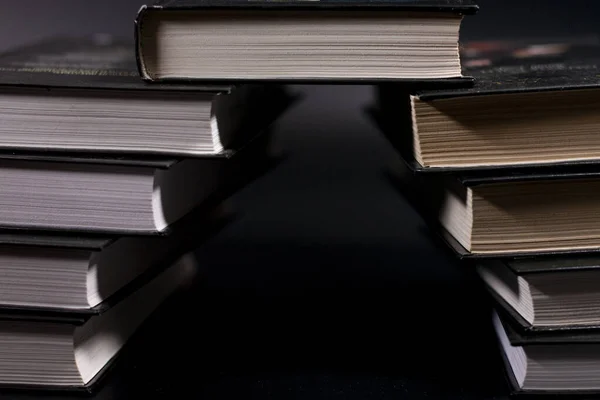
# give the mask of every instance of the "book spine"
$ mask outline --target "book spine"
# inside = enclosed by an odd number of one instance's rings
[[[156,6],[147,7],[147,5],[143,5],[139,10],[136,17],[134,21],[134,29],[135,51],[136,63],[138,72],[141,78],[145,81],[150,82],[154,81],[147,71],[146,67],[144,63],[142,47],[141,32],[142,27],[144,18],[147,13],[149,9],[160,7]]]

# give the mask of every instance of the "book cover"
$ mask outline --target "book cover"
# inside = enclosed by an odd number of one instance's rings
[[[137,71],[135,56],[135,49],[133,41],[109,35],[98,34],[79,38],[70,37],[54,38],[0,54],[0,88],[25,87],[100,89],[137,90],[196,91],[220,93],[229,91],[233,88],[228,85],[148,85],[140,77]]]
[[[468,0],[349,0],[304,0],[298,1],[282,0],[229,0],[225,1],[215,0],[159,0],[148,6],[144,6],[141,11],[150,8],[163,9],[180,9],[184,10],[210,8],[237,8],[288,9],[316,9],[320,8],[333,9],[369,9],[378,8],[401,9],[409,11],[457,12],[467,14],[474,13],[479,9],[474,1]]]
[[[471,87],[452,90],[425,90],[417,93],[420,99],[424,101],[462,96],[491,95],[524,92],[551,91],[600,88],[600,35],[578,37],[534,38],[464,42],[460,49],[463,73],[475,77],[475,84]]]

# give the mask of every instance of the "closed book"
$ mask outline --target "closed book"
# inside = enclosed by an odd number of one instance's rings
[[[40,319],[84,321],[92,316],[102,314],[142,285],[157,276],[172,262],[186,252],[192,251],[230,222],[234,215],[227,210],[226,203],[212,208],[193,212],[177,224],[168,235],[109,236],[95,234],[75,235],[71,232],[33,231],[1,231],[0,236],[0,274],[3,278],[0,282],[0,314]]]
[[[600,229],[598,188],[600,177],[595,169],[584,166],[578,167],[555,167],[551,172],[547,169],[525,168],[509,172],[503,171],[494,174],[473,172],[458,174],[419,174],[409,169],[404,163],[399,162],[389,169],[389,178],[430,225],[460,257],[479,258],[507,258],[524,255],[550,255],[599,252],[600,246]]]
[[[543,257],[537,256],[495,260],[479,260],[477,270],[487,288],[507,315],[525,332],[532,333],[571,330],[587,330],[600,328],[600,296],[596,282],[600,273],[600,258],[596,255],[565,255],[561,256]]]
[[[57,37],[0,54],[0,150],[61,151],[118,154],[147,154],[194,157],[218,155],[241,148],[278,118],[293,100],[289,90],[280,86],[235,85],[147,85],[139,76],[136,68],[133,41],[104,35],[81,37]]]
[[[561,398],[571,395],[587,398],[600,394],[600,334],[597,330],[584,332],[571,332],[567,331],[542,334],[521,335],[501,313],[495,312],[493,316],[493,324],[498,338],[500,349],[505,365],[507,377],[514,394],[549,395],[555,395]]]
[[[110,158],[88,157],[84,155],[58,156],[43,154],[0,154],[0,186],[4,187],[0,194],[0,226],[5,229],[20,230],[49,230],[62,232],[145,235],[167,234],[172,226],[196,208],[210,206],[225,199],[270,168],[276,160],[270,153],[270,136],[266,133],[230,157],[215,157],[180,159],[142,158]]]
[[[600,159],[600,142],[597,134],[600,124],[596,111],[600,103],[599,55],[600,37],[590,36],[488,41],[464,43],[461,50],[465,73],[475,77],[475,84],[469,88],[435,88],[408,92],[399,86],[381,85],[377,88],[376,120],[382,131],[389,140],[416,169],[422,171],[443,171],[511,169],[526,166],[597,164]]]
[[[475,13],[478,6],[467,0],[340,1],[334,0],[310,1],[253,1],[239,0],[217,1],[174,0],[157,2],[141,8],[136,21],[137,60],[140,74],[145,80],[157,82],[171,81],[227,82],[238,81],[335,82],[452,79],[471,82],[463,78],[458,49],[459,30],[463,15]]]

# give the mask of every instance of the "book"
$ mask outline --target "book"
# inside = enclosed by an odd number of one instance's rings
[[[28,232],[9,231],[3,230],[0,234],[0,274],[3,278],[0,282],[0,314],[10,314],[87,319],[90,315],[96,315],[105,311],[133,290],[159,273],[172,261],[183,253],[194,250],[199,244],[219,230],[232,219],[233,214],[227,211],[227,205],[223,203],[207,210],[199,209],[182,219],[168,235],[154,236],[120,236],[90,235],[76,236],[69,232],[59,233],[50,231]]]
[[[108,369],[119,353],[121,349],[134,334],[147,317],[166,299],[178,289],[189,284],[197,276],[198,264],[192,253],[183,256],[170,267],[149,282],[102,314],[89,318],[85,323],[78,325],[67,321],[3,317],[0,321],[0,387],[32,389],[91,390]]]
[[[498,312],[493,312],[493,325],[496,332],[506,370],[506,374],[514,393],[566,395],[597,395],[600,391],[600,331],[582,332],[578,333],[566,332],[554,332],[542,335],[520,335],[507,320],[500,316]]]
[[[600,162],[600,140],[597,134],[600,124],[596,111],[600,103],[600,36],[547,38],[464,43],[461,51],[465,73],[476,78],[473,87],[417,90],[410,93],[395,85],[381,85],[377,87],[376,117],[383,133],[398,150],[419,170],[457,170],[540,165],[596,163]]]
[[[224,166],[224,160],[191,160],[175,161],[165,166],[149,162],[143,166],[129,166],[109,164],[86,164],[75,158],[70,162],[54,161],[49,157],[47,161],[13,160],[0,160],[0,186],[4,187],[0,195],[0,226],[7,228],[66,230],[112,233],[157,233],[166,231],[169,225],[181,218],[189,211],[198,205],[216,189],[220,169]]]
[[[0,228],[17,230],[48,230],[78,233],[100,233],[112,235],[147,235],[168,234],[170,227],[190,212],[200,207],[210,206],[230,196],[269,168],[277,161],[270,153],[270,136],[267,132],[230,157],[215,157],[187,159],[141,158],[101,158],[78,155],[63,156],[7,154],[0,153],[0,185],[3,189],[0,193]]]
[[[136,21],[137,58],[140,75],[147,81],[269,81],[304,82],[454,79],[461,81],[462,75],[458,48],[459,30],[463,15],[475,13],[478,7],[469,0],[428,0],[376,1],[332,0],[310,1],[231,0],[225,1],[169,0],[142,7]]]
[[[580,252],[584,253],[597,252],[600,247],[600,220],[598,195],[600,188],[600,176],[596,170],[584,166],[556,168],[550,173],[533,168],[516,170],[510,173],[502,171],[492,175],[488,172],[453,174],[421,174],[413,172],[403,163],[389,167],[388,176],[435,231],[439,231],[442,237],[458,255],[486,258],[495,258],[539,254],[545,255]]]
[[[522,329],[533,332],[571,329],[587,329],[600,327],[600,291],[596,282],[600,272],[600,258],[596,255],[566,255],[559,257],[520,257],[515,259],[495,260],[483,260],[478,263],[477,270],[487,288],[498,302]]]
[[[94,35],[80,38],[57,37],[17,49],[0,55],[0,150],[61,151],[104,153],[151,154],[175,156],[199,156],[220,154],[238,149],[269,126],[290,104],[292,97],[286,88],[275,85],[264,86],[252,85],[148,85],[140,79],[136,67],[133,41],[104,35]]]

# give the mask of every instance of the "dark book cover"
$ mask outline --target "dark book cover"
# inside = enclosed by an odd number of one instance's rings
[[[66,37],[57,37],[0,54],[0,90],[8,90],[13,87],[75,88],[90,89],[198,91],[219,93],[230,91],[232,87],[228,85],[194,85],[148,85],[140,77],[137,71],[135,56],[134,41],[107,35],[98,34],[80,38]]]
[[[600,274],[600,257],[596,255],[584,255],[576,256],[567,255],[541,259],[535,256],[521,257],[510,260],[504,260],[505,265],[518,275],[522,276],[539,274],[540,273],[566,273],[576,271],[582,271],[597,270]]]
[[[102,154],[90,152],[62,151],[30,150],[4,150],[0,149],[0,163],[4,160],[8,161],[12,160],[16,160],[36,162],[59,163],[85,164],[92,165],[110,165],[128,167],[143,167],[159,169],[167,169],[184,158],[175,158],[149,154],[134,154],[120,155],[115,153],[109,154]],[[196,158],[221,159],[230,158],[236,153],[232,152],[225,152],[221,154]]]
[[[417,93],[420,99],[425,101],[451,97],[546,91],[552,91],[600,88],[600,36],[592,35],[579,37],[533,38],[510,40],[475,41],[462,43],[460,49],[463,73],[476,78],[473,87],[451,90],[425,90]]]
[[[18,230],[2,229],[0,232],[0,247],[7,246],[24,246],[47,247],[70,249],[81,249],[95,251],[101,250],[118,238],[99,234],[92,234],[80,235],[70,232],[37,231],[31,230],[24,232]]]
[[[451,175],[447,175],[447,177],[454,176],[463,186],[472,187],[480,185],[513,182],[542,181],[563,180],[586,179],[592,178],[596,179],[600,178],[600,171],[588,165],[568,166],[560,165],[556,165],[552,168],[541,170],[540,168],[528,166],[519,168],[509,171],[504,171],[488,172],[475,170]]]
[[[145,6],[142,10],[154,8],[164,10],[184,10],[210,8],[224,8],[273,9],[277,10],[286,9],[357,9],[370,10],[374,8],[397,9],[411,11],[455,12],[463,14],[475,13],[478,9],[476,2],[469,0],[304,0],[300,1],[282,0],[228,0],[224,1],[218,0],[159,0],[149,6]]]
[[[507,318],[505,311],[497,308],[496,310],[512,346],[540,345],[549,344],[573,344],[596,343],[600,343],[600,330],[596,327],[589,329],[574,331],[569,329],[565,329],[543,332],[531,332],[525,331],[517,324],[511,318]]]

